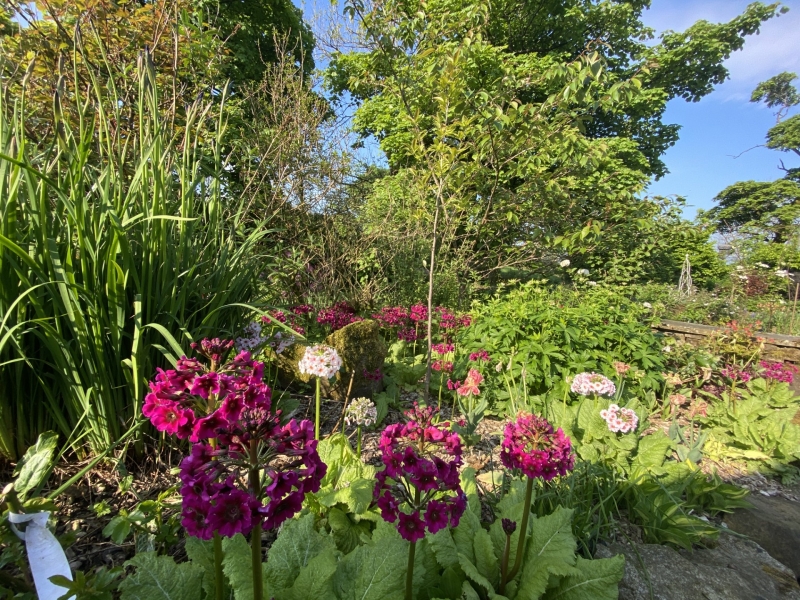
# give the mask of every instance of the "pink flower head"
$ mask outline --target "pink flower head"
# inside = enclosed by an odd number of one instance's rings
[[[527,476],[533,478],[539,477],[547,481],[558,475],[564,475],[574,467],[574,456],[571,450],[571,441],[560,428],[556,432],[550,423],[545,419],[529,413],[520,413],[516,420],[506,424],[501,449],[501,461],[508,469],[519,469]]]
[[[364,320],[361,316],[357,315],[355,309],[347,302],[339,302],[330,307],[320,309],[317,315],[317,322],[323,325],[327,325],[334,331],[342,328],[354,322]]]
[[[298,368],[301,373],[310,375],[324,379],[329,379],[335,376],[340,369],[343,363],[336,349],[319,343],[318,345],[307,347],[303,356],[298,364]]]
[[[760,361],[760,367],[765,370],[762,374],[764,378],[774,381],[791,384],[798,372],[798,368],[788,363],[778,362]]]
[[[611,364],[619,377],[624,377],[631,368],[631,365],[620,361],[616,361]]]
[[[611,404],[609,408],[600,411],[600,416],[607,422],[609,430],[615,433],[626,433],[634,431],[638,425],[638,417],[632,409],[626,408],[621,408],[616,404]]]
[[[246,398],[255,394],[268,403],[272,391],[262,381],[264,364],[253,361],[249,353],[244,350],[224,364],[220,364],[233,345],[233,341],[214,339],[193,344],[200,354],[212,360],[210,368],[195,359],[182,357],[177,361],[175,370],[158,370],[155,379],[148,383],[151,391],[145,396],[142,411],[157,429],[182,439],[191,438],[193,442],[206,437],[213,437],[213,428],[224,426],[228,420],[237,418],[235,407],[240,407]],[[218,407],[215,411],[209,412],[212,406]]]
[[[479,395],[480,391],[478,387],[483,381],[483,377],[479,371],[475,369],[470,369],[468,373],[467,377],[462,385],[455,390],[459,396]]]
[[[490,362],[490,357],[488,353],[485,349],[481,349],[480,351],[471,353],[469,356],[469,360],[472,362]]]
[[[410,309],[409,313],[409,317],[412,321],[416,322],[420,322],[427,321],[428,317],[428,310],[426,305],[422,304],[414,304]]]
[[[570,388],[572,392],[581,395],[588,396],[594,394],[604,396],[613,396],[616,392],[616,387],[614,383],[603,375],[592,372],[588,373],[584,372],[575,376]]]
[[[437,360],[432,363],[431,368],[436,371],[447,373],[451,373],[453,370],[453,363],[454,362],[450,361]]]
[[[735,365],[728,365],[719,373],[724,377],[734,382],[739,381],[746,383],[752,378],[751,374]]]
[[[412,542],[424,537],[425,530],[436,532],[450,523],[457,524],[466,506],[460,486],[459,475],[462,451],[460,439],[456,433],[450,431],[448,423],[433,424],[433,418],[439,410],[432,407],[421,407],[415,404],[413,408],[406,412],[407,422],[403,424],[391,424],[383,430],[379,444],[384,468],[375,476],[378,482],[374,491],[374,498],[384,520],[391,522],[399,521],[397,528],[403,538]]]
[[[439,355],[443,355],[454,352],[456,346],[452,343],[442,342],[443,343],[433,344],[431,348],[433,352]]]

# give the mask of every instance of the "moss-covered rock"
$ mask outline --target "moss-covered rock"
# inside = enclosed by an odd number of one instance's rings
[[[379,324],[373,320],[365,320],[352,323],[339,330],[334,332],[326,338],[324,343],[336,349],[343,361],[343,366],[337,378],[335,385],[331,386],[329,393],[334,399],[345,399],[352,374],[354,383],[349,397],[370,396],[382,390],[383,385],[382,380],[376,381],[368,379],[364,374],[365,372],[373,373],[382,368],[388,351],[387,347],[381,336]]]
[[[343,400],[350,384],[350,378],[353,374],[353,383],[350,397],[370,396],[382,390],[383,386],[382,380],[374,381],[364,376],[365,372],[373,373],[382,368],[388,351],[386,345],[381,336],[379,324],[371,319],[352,323],[328,336],[323,343],[336,349],[343,361],[343,365],[335,381],[322,381],[322,390],[324,395],[339,400]],[[297,365],[304,355],[306,345],[296,343],[285,350],[276,360],[281,383],[288,385],[293,381],[308,382],[312,380],[311,376],[300,373]]]

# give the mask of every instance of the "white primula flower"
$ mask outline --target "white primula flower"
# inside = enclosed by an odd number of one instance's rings
[[[665,353],[670,353],[672,349],[671,350],[671,346],[667,345],[662,348],[662,351]]]
[[[787,278],[789,274],[788,270],[784,270],[780,269],[775,271],[775,275],[782,278]]]
[[[597,282],[593,281],[588,281],[587,284],[588,285],[593,287],[598,285]]]
[[[648,309],[650,309],[652,308],[652,304],[648,302],[643,302],[642,306]]]
[[[565,268],[570,266],[571,262],[569,259],[564,259],[558,264],[563,268]]]
[[[769,265],[764,263],[759,263],[756,265],[762,268],[769,268]]]
[[[737,271],[743,271],[744,269],[745,268],[741,265],[737,265],[736,268]]]
[[[588,269],[582,268],[577,271],[578,275],[585,276],[589,276],[590,272]]]
[[[744,275],[740,275],[737,277],[741,280],[748,280],[748,276]]]

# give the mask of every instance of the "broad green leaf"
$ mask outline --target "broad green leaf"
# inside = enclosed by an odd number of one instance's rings
[[[649,435],[645,436],[639,440],[639,444],[637,453],[633,460],[634,465],[646,468],[658,468],[663,464],[667,453],[672,446],[672,442],[663,430]]]
[[[499,557],[495,553],[493,544],[489,534],[485,529],[481,528],[475,533],[474,542],[475,564],[479,572],[491,582],[495,583],[500,580],[498,576],[499,570]]]
[[[201,597],[203,572],[202,567],[189,563],[176,564],[173,558],[169,556],[158,556],[153,552],[146,552],[135,556],[124,564],[136,568],[134,572],[124,579],[119,586],[122,600],[196,600]]]
[[[360,544],[362,535],[369,535],[370,531],[369,521],[364,521],[356,523],[352,521],[348,514],[334,507],[328,513],[328,523],[331,529],[331,534],[337,548],[342,552],[346,554],[352,551]]]
[[[291,588],[274,592],[273,597],[277,600],[337,600],[333,590],[333,577],[338,567],[337,552],[332,548],[328,548],[321,553],[311,559],[305,567],[301,569],[299,574]]]
[[[447,528],[439,531],[435,534],[427,536],[437,561],[444,569],[458,569],[458,550],[450,529]]]
[[[616,600],[619,594],[618,589],[618,584],[624,573],[624,556],[621,555],[606,559],[588,560],[578,557],[574,573],[560,580],[557,586],[548,590],[544,597],[545,600]]]
[[[470,562],[475,563],[474,545],[473,541],[481,527],[478,517],[470,510],[466,510],[460,520],[458,527],[452,529],[452,534],[458,553],[463,554]]]
[[[127,515],[118,515],[112,519],[104,528],[102,532],[103,536],[110,538],[115,544],[122,544],[127,538],[131,530],[131,523]]]
[[[27,493],[40,485],[48,474],[52,466],[54,454],[57,448],[58,434],[51,431],[41,433],[35,444],[29,448],[14,470],[15,481],[14,488],[23,500]]]
[[[372,544],[359,546],[356,550],[342,559],[334,577],[334,591],[340,600],[401,600],[404,596],[404,590],[409,544],[397,536],[385,535]]]
[[[325,550],[334,548],[334,543],[329,537],[321,535],[314,527],[314,514],[308,514],[299,518],[287,521],[282,527],[276,540],[270,548],[266,565],[266,580],[269,584],[271,589],[286,589],[292,586],[301,569],[306,566],[311,559]]]
[[[253,600],[252,566],[251,549],[244,537],[240,533],[231,538],[223,538],[223,570],[233,590],[235,600]],[[266,576],[266,565],[261,564],[264,575],[264,581],[265,595],[271,588]]]
[[[571,572],[575,563],[575,553],[577,545],[571,530],[573,510],[560,507],[549,516],[533,519],[530,537],[527,542],[519,583],[519,587],[516,598],[520,600],[538,600],[546,589],[551,575],[564,576]]]
[[[475,565],[464,554],[459,552],[458,556],[459,558],[459,564],[463,571],[470,580],[484,589],[488,593],[494,593],[494,588],[489,580],[480,573]]]
[[[213,551],[213,541],[204,541],[187,535],[185,545],[186,552],[190,561],[203,569],[202,587],[205,592],[207,598],[213,598],[215,589],[214,549]],[[224,585],[227,589],[227,580]],[[225,590],[230,595],[229,591]]]

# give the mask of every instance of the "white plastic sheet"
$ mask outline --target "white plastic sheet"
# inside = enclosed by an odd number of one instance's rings
[[[55,575],[61,575],[72,580],[69,564],[62,548],[55,536],[46,528],[50,512],[39,512],[37,513],[23,514],[9,513],[9,520],[16,535],[25,542],[29,562],[39,600],[56,600],[65,593],[65,589],[50,582],[49,578]],[[14,525],[23,523],[27,525],[24,531],[18,530]]]

